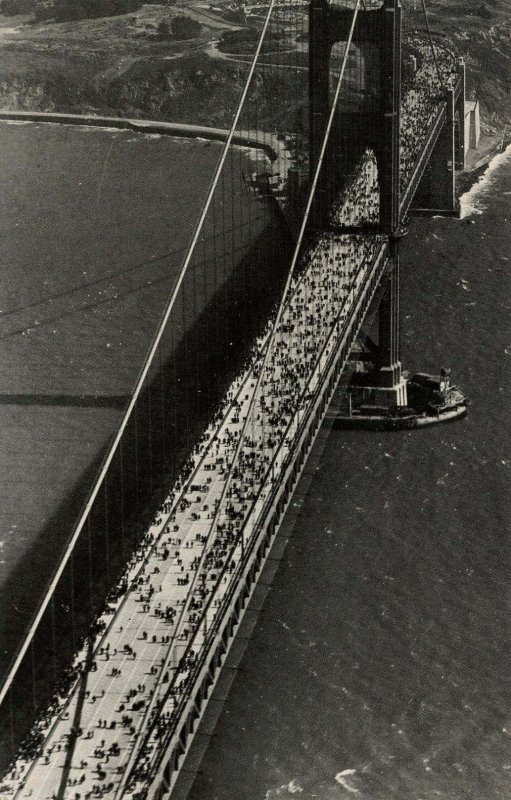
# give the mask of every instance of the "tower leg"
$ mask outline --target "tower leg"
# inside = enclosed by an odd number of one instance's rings
[[[310,178],[314,175],[319,158],[330,112],[330,85],[329,81],[330,71],[331,43],[329,37],[329,28],[330,12],[328,6],[320,0],[310,3],[309,12],[309,134]],[[324,169],[317,186],[311,213],[311,220],[316,228],[323,229],[328,226],[329,208],[329,199],[328,182]]]
[[[383,22],[381,53],[381,114],[379,122],[379,144],[377,151],[380,191],[380,228],[383,233],[393,234],[399,226],[400,218],[400,119],[401,97],[401,5],[393,0],[386,0],[382,10]]]
[[[466,162],[465,141],[465,87],[466,83],[465,72],[465,65],[463,59],[459,58],[458,69],[459,79],[461,83],[461,87],[455,105],[455,155],[456,161],[455,165],[456,169],[461,170],[465,169]]]
[[[377,385],[374,389],[376,401],[380,404],[391,406],[405,406],[407,402],[406,382],[401,373],[400,350],[400,298],[399,275],[400,267],[398,246],[394,243],[394,251],[391,261],[390,273],[387,279],[387,286],[379,308],[379,334],[378,357]]]
[[[384,294],[379,307],[379,339],[376,369],[355,382],[350,389],[351,399],[357,405],[368,404],[389,409],[407,406],[407,381],[402,377],[400,357],[399,281],[399,245],[395,239],[391,246],[390,271],[388,275]]]

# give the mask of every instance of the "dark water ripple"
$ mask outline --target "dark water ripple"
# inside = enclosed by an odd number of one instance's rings
[[[511,158],[501,157],[479,188],[464,200],[466,217],[459,222],[439,219],[415,222],[403,250],[403,362],[408,368],[435,371],[446,361],[473,402],[466,422],[407,434],[332,433],[277,577],[191,794],[192,800],[265,800],[295,796],[301,800],[341,800],[355,796],[363,800],[504,800],[511,796],[510,559],[509,524],[511,507],[509,390],[510,386]]]

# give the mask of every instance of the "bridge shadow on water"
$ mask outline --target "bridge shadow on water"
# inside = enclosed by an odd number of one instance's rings
[[[272,211],[272,216],[223,282],[216,282],[201,310],[188,301],[196,284],[197,275],[190,271],[182,286],[183,300],[179,323],[174,319],[123,434],[122,440],[77,543],[32,643],[19,669],[11,691],[11,714],[3,714],[0,724],[0,772],[4,771],[38,714],[42,712],[56,689],[63,694],[73,677],[67,670],[72,656],[84,641],[93,621],[115,595],[115,588],[126,564],[143,539],[147,527],[212,416],[228,385],[243,367],[255,336],[261,332],[284,286],[292,245],[279,213]],[[0,673],[2,683],[28,627],[19,622],[32,619],[51,580],[109,449],[108,444],[83,474],[7,581],[4,591],[10,602],[0,607]],[[0,403],[94,406],[124,409],[130,399],[122,396],[92,396],[2,395]],[[27,753],[35,753],[38,737],[33,737],[22,746]]]

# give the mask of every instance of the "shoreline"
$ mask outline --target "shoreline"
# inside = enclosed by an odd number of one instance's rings
[[[195,139],[215,140],[224,143],[228,138],[230,130],[197,125],[127,117],[55,112],[13,111],[0,110],[0,121],[13,122],[52,123],[132,130],[138,133],[148,133]],[[503,140],[495,135],[481,137],[481,145],[477,151],[469,151],[473,156],[466,159],[471,163],[463,169],[456,171],[457,194],[459,198],[472,188],[494,158],[511,144],[511,135]],[[274,136],[270,136],[270,141],[260,141],[255,131],[243,130],[235,132],[232,140],[234,145],[262,150],[272,162],[280,160],[282,148],[280,141]]]
[[[475,159],[472,164],[462,170],[456,171],[457,194],[459,198],[473,187],[486,170],[495,157],[504,152],[511,144],[511,136],[502,141],[500,137],[491,136],[493,137],[485,137],[489,140],[486,144],[486,148],[483,148],[479,151],[473,151],[475,155],[481,153],[480,157]]]
[[[192,124],[126,117],[54,112],[14,111],[0,111],[0,121],[11,122],[23,122],[87,126],[107,129],[112,128],[123,130],[131,130],[138,133],[168,135],[181,138],[202,139],[213,141],[226,142],[230,135],[229,129],[218,128]],[[261,141],[257,131],[243,130],[236,130],[232,136],[232,144],[239,146],[262,150],[272,161],[276,161],[282,148],[276,137],[270,134],[264,134],[265,139]]]

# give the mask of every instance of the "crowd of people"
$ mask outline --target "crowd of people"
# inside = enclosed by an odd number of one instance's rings
[[[400,187],[402,193],[406,190],[421,154],[426,139],[438,112],[439,105],[445,101],[446,90],[452,85],[455,78],[455,67],[452,53],[446,49],[435,45],[435,58],[429,43],[421,39],[416,39],[412,43],[420,58],[420,62],[411,85],[407,92],[403,94],[401,106]]]
[[[145,798],[147,780],[158,754],[171,737],[180,709],[180,697],[189,690],[194,678],[194,666],[204,640],[204,619],[210,627],[221,612],[222,600],[227,592],[229,581],[237,579],[236,566],[243,562],[243,551],[257,527],[258,511],[257,501],[267,499],[293,445],[300,422],[310,409],[321,374],[333,346],[340,336],[355,298],[382,244],[381,237],[323,235],[304,259],[303,272],[290,293],[268,349],[261,342],[247,380],[253,392],[246,394],[238,412],[238,418],[247,420],[214,444],[214,453],[221,452],[230,466],[228,486],[209,545],[205,550],[201,568],[207,576],[206,590],[200,600],[202,613],[188,620],[189,635],[195,646],[192,665],[181,662],[174,674],[172,684],[161,696],[154,717],[155,723],[142,751],[129,786],[133,800]],[[242,434],[241,448],[236,447]]]
[[[223,618],[231,589],[237,581],[264,506],[294,449],[300,425],[310,412],[329,357],[341,340],[352,310],[384,241],[378,234],[321,234],[307,251],[279,311],[255,343],[243,373],[234,381],[210,424],[198,442],[95,625],[71,669],[60,681],[54,700],[36,724],[1,786],[2,798],[57,800],[66,754],[72,753],[68,781],[75,800],[97,800],[110,796],[123,778],[135,741],[138,749],[125,794],[135,800],[144,799],[149,776],[176,727],[217,623]],[[402,121],[402,179],[407,182],[439,93],[433,65],[424,58],[418,84],[404,97]],[[339,225],[358,226],[378,222],[378,183],[375,157],[369,150],[335,208],[334,218]],[[425,88],[431,76],[432,88]]]
[[[276,329],[274,319],[254,345],[246,371],[233,383],[210,425],[198,443],[115,590],[82,651],[78,655],[52,705],[40,719],[1,786],[6,797],[56,798],[64,761],[72,741],[72,769],[68,779],[76,800],[108,797],[121,780],[135,736],[143,726],[149,733],[138,757],[127,792],[135,799],[143,797],[147,776],[159,747],[176,723],[214,625],[224,612],[224,600],[244,563],[244,555],[256,528],[262,502],[268,497],[293,446],[298,425],[310,409],[325,361],[334,343],[338,341],[368,269],[382,245],[381,237],[322,235],[304,257],[298,274],[286,296]],[[364,202],[365,183],[362,179],[356,185]],[[77,717],[76,704],[83,704]]]
[[[400,150],[400,192],[404,193],[412,177],[430,131],[438,113],[439,105],[445,101],[447,88],[453,85],[456,75],[456,68],[453,54],[446,48],[435,46],[435,59],[432,53],[430,44],[422,39],[415,39],[413,43],[414,50],[419,55],[418,66],[415,71],[414,78],[403,94],[401,103]],[[373,151],[367,148],[332,208],[331,215],[331,224],[339,226],[362,227],[377,224],[379,220],[380,195],[377,160]]]
[[[331,220],[334,225],[360,227],[377,224],[379,220],[379,208],[380,202],[377,161],[373,150],[367,149],[353,174],[346,184],[338,199],[333,206],[331,214]]]

